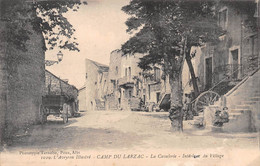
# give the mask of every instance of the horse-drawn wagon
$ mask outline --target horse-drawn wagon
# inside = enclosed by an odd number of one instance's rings
[[[57,116],[55,117],[60,117],[63,119],[63,123],[67,123],[68,121],[68,107],[66,101],[68,101],[67,97],[63,95],[47,95],[42,97],[42,105],[41,109],[42,117],[43,118],[42,121],[43,123],[47,122],[47,116],[52,115]]]
[[[64,123],[68,123],[68,117],[72,117],[78,110],[77,109],[77,100],[78,92],[77,88],[65,81],[56,76],[47,70],[45,72],[45,86],[46,86],[45,90],[45,94],[42,98],[42,104],[40,108],[40,110],[42,121],[44,124],[46,122],[49,115],[53,115],[57,117],[61,117],[62,118]]]

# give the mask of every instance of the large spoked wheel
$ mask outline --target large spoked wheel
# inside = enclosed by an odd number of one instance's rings
[[[194,108],[197,113],[203,112],[204,111],[204,107],[206,106],[213,105],[215,101],[216,102],[220,97],[221,96],[217,93],[213,91],[208,91],[201,93],[196,99]]]

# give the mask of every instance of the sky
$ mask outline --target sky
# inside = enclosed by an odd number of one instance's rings
[[[116,49],[120,49],[121,45],[128,40],[130,35],[126,33],[126,28],[125,22],[129,16],[124,13],[121,9],[123,6],[128,4],[129,0],[87,0],[88,5],[82,5],[78,12],[69,12],[65,15],[76,30],[75,35],[79,44],[80,52],[75,51],[71,51],[61,50],[64,55],[62,60],[59,64],[55,64],[45,68],[54,74],[62,79],[68,79],[70,84],[74,85],[78,88],[80,88],[84,85],[85,71],[85,62],[84,64],[86,58],[96,61],[100,63],[108,65],[111,52]],[[55,49],[51,51],[46,51],[46,60],[57,60],[57,54],[60,49]]]

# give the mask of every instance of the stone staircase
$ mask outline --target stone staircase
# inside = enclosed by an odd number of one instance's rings
[[[188,124],[192,125],[196,127],[203,127],[210,128],[214,131],[216,130],[220,130],[224,132],[253,132],[260,129],[260,124],[260,70],[259,70],[252,73],[241,81],[240,83],[235,86],[218,101],[213,105],[208,107],[209,111],[205,113],[205,111],[200,113],[196,116],[194,116],[192,120],[188,120]],[[229,123],[224,123],[223,127],[219,128],[212,125],[212,120],[214,116],[214,110],[218,109],[222,110],[223,107],[228,107],[229,119]],[[205,116],[211,116],[211,118],[205,120]],[[206,114],[212,114],[210,115],[204,115]]]
[[[257,71],[253,73],[243,80],[229,92],[225,95],[224,96],[224,106],[227,106],[229,109],[229,122],[225,124],[222,128],[223,131],[230,132],[251,132],[255,131],[259,128],[260,112],[260,70]]]

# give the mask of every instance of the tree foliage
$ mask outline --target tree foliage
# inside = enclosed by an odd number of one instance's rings
[[[136,32],[135,35],[122,45],[122,49],[125,54],[130,53],[134,53],[138,52],[147,54],[141,60],[139,66],[145,70],[150,69],[152,65],[156,63],[164,65],[166,68],[165,72],[174,70],[179,71],[181,67],[180,63],[182,59],[183,41],[186,40],[187,53],[192,46],[199,46],[208,41],[214,42],[218,40],[218,36],[221,31],[217,25],[214,9],[215,2],[202,0],[195,1],[179,0],[163,0],[159,1],[143,0],[131,0],[130,3],[122,8],[123,11],[132,16],[125,22],[128,28],[127,31],[131,33]]]
[[[181,78],[183,65],[185,60],[191,64],[190,58],[190,51],[192,46],[200,46],[206,42],[214,42],[218,41],[219,34],[223,31],[217,26],[216,15],[214,8],[216,1],[208,0],[157,0],[131,0],[130,3],[122,8],[123,11],[131,16],[126,22],[127,28],[128,26],[127,32],[135,34],[126,42],[122,46],[122,51],[126,54],[142,53],[146,55],[140,59],[139,67],[145,70],[151,70],[154,64],[158,64],[162,66],[164,73],[169,76],[169,81],[171,88],[171,107],[169,111],[169,117],[174,131],[183,131],[182,122],[183,117],[182,102],[182,87]],[[193,70],[192,64],[189,68]],[[195,77],[193,71],[193,79]],[[195,82],[194,87],[197,87]]]
[[[75,51],[79,51],[78,44],[73,36],[75,30],[65,16],[64,18],[64,14],[70,10],[76,11],[79,9],[79,5],[81,4],[79,0],[36,0],[32,1],[18,0],[2,0],[1,7],[1,20],[2,20],[7,22],[6,26],[7,26],[6,30],[2,32],[1,37],[7,41],[7,42],[12,43],[19,49],[26,51],[26,42],[32,32],[28,28],[28,24],[31,24],[33,26],[33,30],[40,32],[44,34],[47,45],[49,49],[53,49],[54,47],[58,47],[62,49],[66,49]]]

